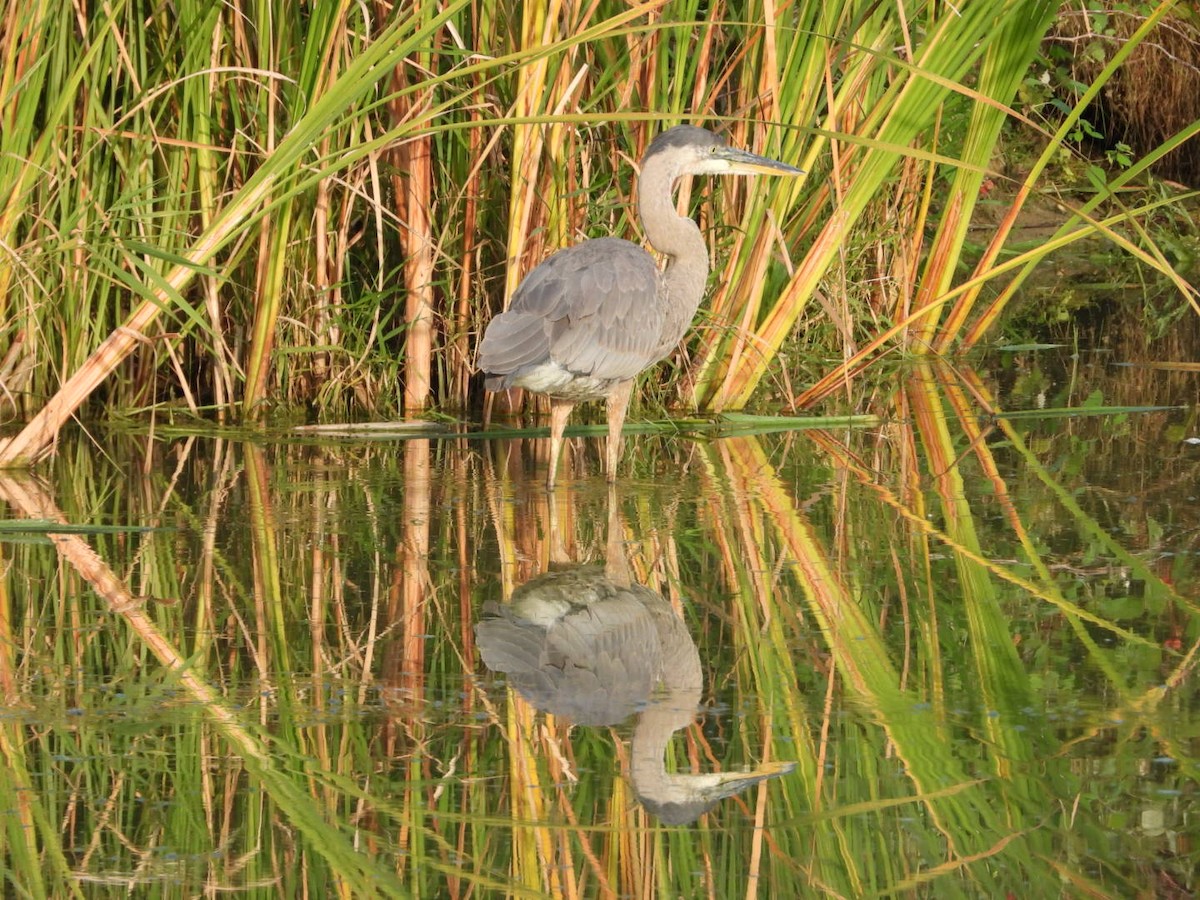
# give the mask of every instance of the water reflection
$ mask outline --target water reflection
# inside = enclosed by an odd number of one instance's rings
[[[41,479],[0,476],[0,829],[11,837],[0,856],[12,894],[122,896],[169,881],[177,894],[268,893],[274,896],[782,896],[1008,896],[1193,896],[1199,889],[1195,802],[1200,764],[1200,562],[1199,457],[1179,437],[1194,434],[1195,411],[1058,418],[1004,417],[986,385],[966,371],[920,367],[889,396],[896,410],[882,427],[739,436],[633,438],[617,510],[598,471],[602,442],[574,442],[589,462],[551,498],[515,444],[453,438],[325,446],[235,444],[194,439],[116,442],[99,456],[88,443],[63,443]],[[552,699],[539,714],[519,691],[482,691],[478,610],[498,600],[492,619],[541,622],[528,634],[557,653],[583,639],[550,628],[578,607],[608,622],[608,599],[626,598],[615,621],[649,622],[638,641],[658,647],[659,663],[628,659],[616,633],[584,649],[621,660],[631,680],[597,679],[595,694],[566,702],[542,669],[524,691]],[[739,771],[761,759],[796,760],[795,773],[719,803],[692,828],[666,827],[634,797],[669,772]],[[695,693],[696,650],[688,646],[685,665],[666,661],[658,616],[697,646],[703,696]],[[629,730],[674,717],[634,749],[607,727],[565,726],[629,718]],[[1047,405],[1069,406],[1092,389],[1079,379]],[[688,727],[701,700],[712,712]]]
[[[547,572],[514,589],[509,604],[488,604],[475,630],[479,653],[489,669],[507,674],[510,684],[537,709],[585,726],[617,725],[637,713],[630,754],[630,777],[639,801],[667,825],[691,824],[720,801],[765,780],[794,771],[795,763],[767,763],[750,772],[683,774],[668,772],[664,757],[673,734],[694,721],[704,684],[697,645],[664,596],[633,580],[625,552],[615,499],[610,494],[607,557],[605,566],[574,565]]]

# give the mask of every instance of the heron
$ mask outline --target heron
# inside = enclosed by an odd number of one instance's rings
[[[651,254],[632,242],[612,237],[594,238],[556,252],[531,271],[514,292],[509,308],[491,321],[479,346],[478,364],[490,392],[520,387],[550,398],[550,453],[547,489],[553,489],[566,423],[575,404],[605,399],[608,426],[605,471],[610,482],[615,481],[623,424],[636,376],[670,354],[683,338],[703,298],[711,261],[700,228],[691,218],[677,214],[673,191],[678,178],[688,174],[801,175],[803,171],[785,163],[729,146],[722,138],[704,128],[680,124],[654,138],[642,160],[637,184],[639,216],[650,245],[667,259],[661,272]]]
[[[695,719],[702,692],[702,670],[697,648],[680,617],[660,594],[615,573],[611,559],[608,566],[573,566],[546,573],[515,589],[508,604],[487,606],[475,630],[480,655],[489,669],[506,673],[512,686],[535,707],[582,725],[614,725],[637,713],[630,750],[630,777],[640,802],[665,824],[680,825],[692,822],[720,801],[763,781],[794,771],[794,762],[766,762],[753,771],[688,774],[667,772],[663,756],[672,735]]]

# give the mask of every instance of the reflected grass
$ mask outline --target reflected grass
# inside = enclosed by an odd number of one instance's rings
[[[718,806],[689,828],[662,826],[639,806],[626,778],[630,724],[588,729],[536,712],[478,664],[472,632],[477,610],[557,562],[603,560],[610,529],[608,491],[597,476],[602,438],[582,437],[574,475],[552,496],[515,445],[453,436],[430,440],[270,446],[178,438],[125,442],[119,468],[84,444],[64,443],[38,509],[7,493],[7,521],[29,513],[55,544],[0,540],[0,687],[4,866],[29,894],[234,891],[250,894],[513,895],[999,896],[1049,882],[1066,895],[1127,896],[1151,885],[1190,885],[1195,839],[1187,812],[1197,775],[1194,658],[1200,637],[1191,510],[1163,501],[1111,502],[1116,489],[1092,470],[1098,448],[1148,470],[1128,448],[1151,447],[1170,419],[1161,412],[1040,420],[1008,418],[989,382],[930,365],[898,385],[873,426],[739,435],[633,437],[618,500],[620,540],[636,578],[670,600],[698,644],[706,681],[701,716],[671,740],[667,763],[674,772],[714,772],[791,759],[797,771]],[[1196,475],[1183,454],[1154,473],[1177,492]],[[112,578],[72,567],[64,541],[90,549]]]

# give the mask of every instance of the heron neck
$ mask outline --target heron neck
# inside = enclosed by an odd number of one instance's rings
[[[691,322],[704,294],[710,264],[707,247],[699,228],[693,220],[677,213],[672,189],[679,173],[672,165],[660,158],[653,157],[644,163],[639,182],[639,212],[649,243],[668,259],[659,287],[665,294],[665,318],[659,356],[665,356],[679,343]]]

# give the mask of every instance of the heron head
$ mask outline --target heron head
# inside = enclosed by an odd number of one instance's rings
[[[643,160],[643,169],[654,160],[668,165],[678,175],[689,174],[764,175],[802,175],[804,171],[790,165],[753,153],[729,146],[723,138],[703,128],[689,125],[676,126],[661,134],[653,140]]]

